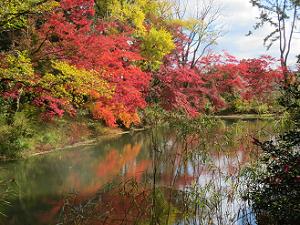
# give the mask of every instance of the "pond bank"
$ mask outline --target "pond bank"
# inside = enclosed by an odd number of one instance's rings
[[[230,114],[228,115],[218,115],[212,116],[210,117],[222,119],[239,120],[246,120],[261,119],[265,120],[266,119],[272,119],[281,117],[275,114],[260,114],[262,115],[256,114]]]
[[[52,150],[34,153],[27,156],[27,158],[36,156],[48,154],[54,152],[65,150],[72,149],[83,146],[95,145],[97,143],[102,140],[109,140],[122,135],[127,134],[143,131],[144,131],[150,128],[148,127],[144,127],[146,128],[132,129],[128,131],[122,131],[115,133],[110,134],[106,134],[102,135],[97,138],[91,139],[86,141],[78,142],[72,145],[68,145],[63,147],[54,149]]]
[[[112,129],[107,133],[99,136],[97,138],[91,139],[85,141],[77,142],[71,145],[67,145],[62,147],[53,149],[54,150],[43,151],[30,154],[27,156],[25,156],[25,158],[37,156],[46,154],[58,151],[66,150],[78,147],[85,146],[94,145],[98,142],[102,140],[108,140],[112,139],[121,135],[137,132],[144,131],[151,128],[151,126],[146,126],[142,128],[133,128],[129,130],[125,131],[125,130],[122,131],[121,129],[116,132],[116,130]],[[208,117],[224,120],[253,120],[257,119],[262,120],[267,120],[276,118],[278,116],[274,114],[260,114],[262,115],[254,114],[231,114],[229,115],[218,115],[210,116]]]
[[[66,138],[58,139],[54,143],[45,141],[37,146],[27,151],[25,150],[20,158],[26,159],[27,158],[47,154],[53,152],[76,148],[76,147],[92,145],[96,143],[100,140],[106,139],[110,139],[124,134],[136,132],[145,130],[150,128],[152,126],[146,126],[142,128],[136,128],[128,130],[123,130],[120,128],[111,128],[107,127],[101,128],[101,133],[94,133],[90,130],[91,131],[87,131],[86,124],[76,124],[74,131],[69,133],[66,137],[73,141],[66,141],[65,142]],[[262,115],[254,114],[231,114],[229,115],[213,115],[207,117],[214,118],[225,120],[266,120],[273,119],[278,117],[278,115],[270,114],[260,114]],[[15,160],[15,158],[4,158],[0,158],[0,161],[8,161]],[[55,129],[50,130],[45,130],[44,132],[47,136],[49,131],[49,135],[55,131]],[[58,137],[64,131],[69,128],[64,128],[59,131]],[[66,125],[71,127],[74,125]],[[76,137],[79,135],[81,137]]]

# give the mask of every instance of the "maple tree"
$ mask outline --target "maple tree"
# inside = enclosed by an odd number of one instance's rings
[[[143,57],[143,60],[141,64],[143,70],[150,71],[158,70],[164,57],[170,53],[174,48],[173,34],[167,29],[170,18],[170,12],[168,9],[169,2],[164,0],[139,0],[135,1],[121,0],[97,0],[95,3],[96,9],[96,14],[100,17],[110,21],[118,22],[120,24],[126,24],[127,28],[131,30],[135,41],[140,44],[140,52]]]
[[[212,55],[202,58],[199,67],[202,72],[207,74],[204,79],[210,84],[210,88],[214,88],[220,95],[227,94],[232,94],[230,95],[238,94],[242,99],[249,100],[253,98],[263,99],[267,93],[271,92],[274,88],[282,79],[282,71],[275,67],[276,60],[269,56],[262,56],[256,59],[239,60],[227,53],[223,55]]]
[[[147,107],[146,96],[149,102],[159,102],[168,110],[180,109],[192,116],[196,116],[205,110],[207,105],[212,105],[215,111],[227,106],[228,95],[238,95],[243,99],[248,100],[255,96],[260,98],[263,94],[272,90],[274,82],[280,79],[279,72],[271,69],[272,59],[265,57],[258,59],[244,60],[240,61],[229,55],[211,55],[189,62],[179,60],[178,56],[186,54],[186,41],[189,37],[181,31],[181,25],[176,22],[165,28],[147,27],[145,21],[150,12],[150,8],[156,5],[148,6],[146,1],[137,2],[135,6],[138,10],[129,13],[128,7],[133,3],[119,4],[117,8],[111,9],[111,14],[116,20],[94,19],[96,14],[94,0],[65,0],[60,2],[60,6],[43,15],[45,21],[32,31],[38,37],[30,51],[20,53],[17,60],[22,66],[13,67],[15,63],[12,55],[7,56],[7,62],[11,61],[11,69],[3,68],[3,79],[11,79],[2,95],[14,97],[19,107],[21,95],[30,97],[32,104],[40,108],[45,115],[50,118],[56,115],[62,117],[65,111],[74,117],[76,109],[86,108],[90,110],[93,117],[104,121],[108,126],[115,126],[119,123],[127,127],[139,123],[138,110]],[[126,27],[125,22],[140,14],[144,13],[138,22]],[[17,68],[24,70],[20,72]]]
[[[22,105],[30,104],[37,107],[43,118],[51,119],[55,116],[61,117],[67,112],[70,116],[75,116],[77,110],[89,110],[92,117],[98,120],[102,120],[109,126],[121,125],[127,127],[140,122],[138,111],[145,108],[149,103],[158,102],[165,108],[169,110],[181,110],[192,116],[196,116],[203,112],[209,107],[216,111],[229,107],[233,96],[246,101],[256,98],[262,100],[274,87],[281,77],[277,70],[272,69],[273,58],[263,57],[257,59],[239,60],[229,54],[195,57],[198,52],[189,50],[195,43],[190,35],[200,35],[196,28],[200,28],[206,24],[200,24],[193,20],[181,21],[170,16],[166,2],[142,0],[133,2],[127,1],[62,0],[58,4],[51,1],[38,3],[33,16],[28,16],[26,22],[31,24],[26,31],[30,35],[24,36],[30,40],[19,40],[20,44],[15,51],[1,52],[2,61],[0,66],[1,84],[1,99],[12,101],[13,112],[22,110]],[[99,8],[102,4],[107,13],[104,15]],[[190,33],[184,30],[195,31]]]
[[[194,70],[185,67],[179,68],[165,67],[164,65],[156,75],[154,79],[156,84],[152,87],[155,95],[155,98],[159,100],[164,108],[168,110],[175,110],[180,109],[189,115],[193,116],[197,116],[199,112],[204,105],[200,103],[205,99],[202,98],[204,93],[208,90],[204,87],[204,82],[198,74]]]
[[[103,95],[99,98],[94,98],[92,103],[89,106],[95,119],[103,119],[110,126],[116,126],[117,120],[121,120],[128,119],[123,123],[129,126],[129,121],[137,122],[137,109],[146,107],[146,103],[143,94],[147,90],[150,79],[150,75],[142,71],[135,63],[135,62],[143,59],[138,50],[130,35],[130,31],[119,33],[113,33],[111,29],[129,30],[124,26],[112,23],[100,21],[94,22],[90,17],[94,15],[94,1],[61,1],[61,8],[50,14],[48,20],[39,31],[41,39],[43,42],[43,51],[37,52],[35,57],[44,60],[46,55],[50,59],[63,59],[79,68],[98,71],[98,76],[95,72],[94,78],[103,79],[109,83],[110,88],[115,91],[109,99]],[[77,8],[83,4],[85,7]],[[67,15],[63,12],[69,11]],[[90,84],[83,82],[88,86]]]
[[[274,58],[267,56],[262,56],[256,59],[239,60],[227,53],[221,54],[210,54],[202,58],[193,66],[189,63],[182,64],[177,57],[183,49],[180,41],[174,53],[170,55],[161,68],[159,72],[154,75],[152,97],[161,103],[168,110],[181,109],[191,116],[197,116],[198,114],[206,111],[207,107],[211,107],[213,111],[217,111],[232,107],[235,100],[249,101],[254,100],[265,101],[276,88],[283,79],[282,70],[275,67],[276,61]]]

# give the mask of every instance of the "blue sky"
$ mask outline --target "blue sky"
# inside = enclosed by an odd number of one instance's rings
[[[258,9],[254,8],[249,2],[249,0],[216,0],[220,4],[222,9],[221,12],[222,14],[219,21],[224,25],[225,35],[218,40],[218,44],[215,48],[216,51],[226,50],[227,51],[239,58],[249,58],[258,57],[263,54],[267,54],[275,57],[279,57],[278,50],[278,44],[275,44],[268,52],[263,45],[263,40],[266,35],[271,31],[271,27],[265,27],[262,29],[257,30],[250,36],[246,36],[249,30],[251,30],[253,26],[256,22],[256,18],[259,14]],[[296,60],[295,56],[300,53],[300,34],[297,38],[293,40],[293,45],[289,59],[289,64],[295,64]],[[200,4],[204,0],[188,0],[189,10],[193,9],[193,5]]]

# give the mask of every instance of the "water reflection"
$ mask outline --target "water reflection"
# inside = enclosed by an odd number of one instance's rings
[[[252,137],[256,136],[266,137],[272,134],[271,122],[257,121],[255,122],[243,122],[227,124],[223,123],[202,133],[183,134],[175,130],[161,129],[124,136],[114,139],[101,141],[98,145],[85,147],[34,158],[27,160],[2,165],[1,177],[15,180],[15,194],[10,196],[11,206],[5,208],[6,218],[1,218],[3,224],[86,224],[90,225],[97,224],[224,224],[255,224],[255,220],[246,203],[242,201],[239,195],[242,189],[242,181],[239,174],[244,164],[255,158],[258,150],[252,143]]]

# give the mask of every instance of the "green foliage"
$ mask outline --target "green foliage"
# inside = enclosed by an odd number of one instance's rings
[[[297,128],[297,124],[293,119],[292,115],[287,111],[284,111],[280,116],[278,120],[276,122],[275,129],[279,132],[283,132],[288,130],[292,130],[296,128]]]
[[[136,34],[142,34],[146,31],[145,24],[145,19],[149,18],[150,14],[158,14],[159,10],[159,5],[160,5],[159,1],[153,0],[137,0],[133,1],[127,0],[96,0],[96,6],[97,12],[100,17],[109,17],[114,20],[120,21],[126,24],[128,24],[135,28]]]
[[[196,118],[189,118],[184,114],[177,113],[173,113],[168,116],[167,120],[169,123],[169,125],[177,131],[181,137],[187,137],[188,135],[192,135],[196,134],[197,135],[205,133],[206,134],[210,133],[219,126],[221,126],[221,120],[211,117],[205,116],[207,115],[202,115]]]
[[[126,1],[112,0],[112,4],[110,4],[108,8],[111,11],[112,17],[116,18],[116,19],[125,23],[127,22],[131,23],[132,26],[136,28],[138,33],[141,32],[141,33],[145,32],[144,22],[145,18],[145,14],[143,10],[143,8],[147,2],[147,0],[139,0],[132,4],[130,1]]]
[[[167,115],[167,113],[163,108],[158,105],[151,105],[153,106],[149,106],[143,110],[142,115],[143,124],[149,125],[153,125],[157,126],[158,125],[162,125],[166,123],[165,119]]]
[[[152,211],[151,222],[147,223],[148,224],[163,224],[170,225],[175,224],[176,220],[176,213],[179,213],[178,209],[168,202],[165,195],[162,190],[158,189],[155,189],[152,194],[153,202],[155,202],[154,207]]]
[[[300,191],[299,187],[300,183],[299,177],[300,173],[300,132],[296,131],[297,132],[289,132],[282,135],[275,141],[270,141],[262,143],[258,141],[255,143],[262,148],[263,153],[255,168],[250,169],[248,175],[251,184],[248,191],[248,198],[252,200],[256,211],[259,217],[266,212],[275,222],[275,224],[295,224],[300,218],[300,214],[299,201]]]
[[[37,143],[43,145],[49,145],[53,147],[56,147],[58,143],[61,143],[63,138],[67,138],[62,135],[59,128],[54,129],[50,127],[49,128],[49,124],[46,129],[45,129],[43,133],[36,135],[36,139],[35,137]]]
[[[218,126],[223,126],[221,120],[211,117],[205,115],[201,115],[196,118],[190,118],[186,113],[178,111],[172,112],[165,111],[163,108],[158,105],[152,105],[151,107],[147,107],[143,112],[142,119],[143,117],[143,123],[149,125],[156,127],[167,125],[180,133],[180,135],[186,136],[190,134],[198,134],[211,131]]]
[[[300,178],[300,134],[298,126],[299,122],[300,103],[299,75],[295,76],[288,85],[283,87],[283,94],[279,100],[280,104],[285,107],[286,111],[280,121],[281,124],[289,128],[289,131],[284,133],[274,140],[261,143],[258,139],[254,141],[264,151],[257,164],[257,165],[249,169],[248,178],[250,186],[247,192],[247,198],[253,201],[254,208],[258,216],[258,221],[265,213],[269,217],[273,224],[296,224],[300,218],[300,210],[299,206],[300,198]]]
[[[18,157],[24,150],[28,148],[28,140],[32,135],[32,129],[28,118],[26,118],[25,114],[21,112],[17,112],[11,119],[8,114],[1,114],[0,121],[0,157],[7,157],[9,158],[14,157]]]
[[[236,112],[241,113],[251,113],[264,114],[269,113],[269,105],[266,103],[261,102],[256,100],[247,101],[239,99],[236,99],[233,103],[233,107]]]
[[[293,79],[295,79],[287,86],[283,87],[283,93],[281,97],[279,99],[279,103],[286,108],[286,109],[290,114],[293,121],[299,124],[300,118],[300,73],[298,73],[293,75]]]
[[[278,111],[282,108],[278,105],[277,100],[277,96],[275,92],[272,92],[268,98],[263,98],[259,99],[255,97],[249,100],[241,98],[242,97],[238,94],[234,93],[234,94],[229,93],[225,93],[224,96],[225,101],[227,102],[228,106],[223,112],[221,110],[221,113],[233,113],[254,114],[264,114],[273,113]]]
[[[101,18],[105,18],[109,16],[110,16],[111,11],[110,13],[109,8],[111,4],[112,4],[112,0],[95,0],[95,5],[97,16]]]

